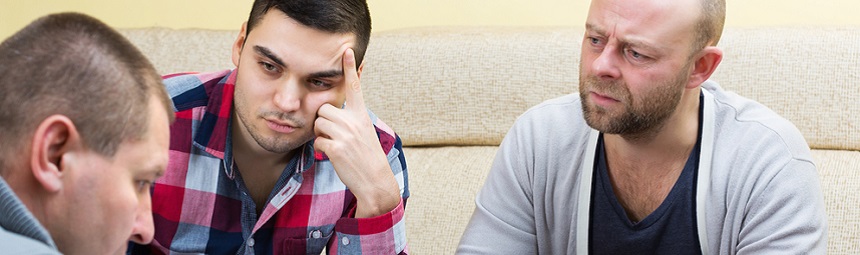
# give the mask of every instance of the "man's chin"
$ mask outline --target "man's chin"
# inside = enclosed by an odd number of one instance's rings
[[[586,112],[584,117],[587,124],[591,128],[606,134],[619,134],[618,119],[611,116],[604,110],[602,110],[598,112]]]
[[[269,152],[277,154],[281,154],[290,152],[300,147],[311,140],[314,136],[305,136],[297,137],[296,134],[283,135],[272,136],[262,139],[255,139],[258,145],[263,149]]]
[[[612,130],[607,130],[607,124],[602,122],[596,121],[586,121],[589,127],[602,133],[610,133],[606,131],[610,131]]]

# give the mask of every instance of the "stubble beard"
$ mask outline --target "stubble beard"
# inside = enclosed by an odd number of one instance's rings
[[[306,130],[300,129],[306,126],[304,122],[292,115],[287,113],[272,111],[264,111],[254,114],[245,114],[245,103],[241,100],[234,100],[234,107],[241,124],[248,132],[253,139],[260,147],[269,152],[282,154],[291,152],[314,138],[314,133]],[[292,139],[285,137],[266,137],[257,126],[253,125],[252,121],[258,120],[264,123],[266,118],[270,119],[274,119],[282,121],[288,121],[296,125],[294,135],[299,135],[297,139]],[[238,92],[236,97],[237,99],[242,95]],[[254,115],[251,119],[248,115]]]
[[[683,87],[687,80],[686,74],[681,70],[674,79],[657,83],[639,98],[634,98],[630,92],[627,84],[620,80],[602,80],[594,76],[590,76],[580,73],[580,85],[579,89],[582,108],[585,121],[591,128],[607,134],[616,134],[634,139],[648,136],[659,131],[678,106],[683,92]],[[613,112],[608,109],[589,103],[589,94],[590,89],[619,100],[624,107],[619,111]]]

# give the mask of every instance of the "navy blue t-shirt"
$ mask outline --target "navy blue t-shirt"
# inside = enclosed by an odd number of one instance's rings
[[[589,230],[589,254],[701,254],[697,231],[695,202],[696,183],[700,150],[701,130],[700,127],[698,141],[692,150],[681,174],[665,199],[656,210],[639,222],[632,222],[616,198],[608,173],[602,133],[598,140],[592,184]]]

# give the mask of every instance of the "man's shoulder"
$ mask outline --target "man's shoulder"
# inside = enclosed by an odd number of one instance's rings
[[[368,113],[374,126],[376,129],[380,143],[382,146],[385,153],[388,154],[393,148],[399,151],[402,150],[402,143],[399,137],[392,128],[376,115],[368,108]]]
[[[579,162],[583,154],[587,149],[587,144],[592,130],[584,120],[579,94],[574,93],[545,101],[531,108],[519,116],[504,138],[500,149],[507,153],[507,157],[515,157],[530,162],[541,162],[546,165],[539,167],[535,166],[535,171],[545,171],[552,174],[563,174],[569,171],[556,171],[565,160],[567,165],[573,162]]]
[[[46,244],[31,238],[15,233],[9,231],[1,227],[0,228],[0,248],[0,255],[9,254],[60,254],[57,250]]]
[[[179,88],[199,86],[213,81],[220,81],[231,74],[232,70],[219,70],[221,71],[207,72],[184,72],[169,74],[162,76],[164,84],[169,88]]]
[[[163,82],[169,95],[173,100],[178,111],[187,110],[181,108],[191,108],[189,107],[180,107],[191,102],[201,101],[205,102],[218,85],[224,83],[226,78],[231,74],[232,70],[221,70],[223,71],[201,73],[195,72],[176,73],[163,76]]]
[[[163,76],[164,82],[176,112],[176,120],[171,126],[171,150],[186,153],[191,152],[193,146],[201,146],[199,152],[222,159],[225,150],[229,115],[232,111],[233,84],[235,77],[233,70],[224,70],[215,72],[203,73],[180,73]]]
[[[567,133],[586,133],[591,130],[585,122],[582,111],[581,101],[578,93],[573,93],[544,101],[539,104],[532,107],[519,116],[514,125],[515,129],[531,133],[551,135],[558,132]]]
[[[554,119],[558,117],[562,117],[565,119],[575,120],[583,118],[582,117],[580,98],[578,93],[574,93],[565,95],[546,100],[526,110],[518,119],[527,119],[531,120],[536,119]]]
[[[715,121],[718,144],[730,144],[735,149],[754,151],[760,160],[767,160],[766,156],[771,156],[771,160],[785,160],[789,159],[811,161],[811,152],[802,134],[794,124],[763,104],[731,92],[713,86],[707,89],[714,95],[715,111]]]

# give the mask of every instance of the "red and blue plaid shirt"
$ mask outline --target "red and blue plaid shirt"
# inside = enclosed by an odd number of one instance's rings
[[[404,217],[405,202],[409,196],[406,165],[399,137],[384,123],[369,111],[382,146],[401,189],[402,199],[400,204],[390,212],[373,218],[354,218],[355,197],[339,179],[330,161],[322,153],[314,153],[312,141],[305,144],[284,170],[261,214],[257,215],[254,202],[250,197],[238,171],[232,164],[230,128],[236,72],[227,70],[214,73],[190,73],[165,76],[165,83],[174,103],[177,119],[171,127],[170,159],[166,174],[155,182],[152,193],[152,205],[155,234],[153,242],[147,246],[134,245],[129,249],[132,254],[319,254],[325,247],[330,254],[406,254]]]

